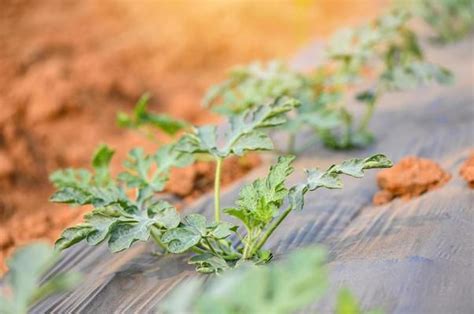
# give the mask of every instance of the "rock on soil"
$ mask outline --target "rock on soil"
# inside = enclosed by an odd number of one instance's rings
[[[387,203],[397,197],[407,200],[418,196],[426,192],[439,187],[450,181],[451,175],[445,171],[435,162],[428,159],[413,156],[409,156],[404,158],[392,168],[386,169],[378,173],[377,178],[377,182],[381,190],[374,195],[373,202],[376,206]]]
[[[472,152],[468,159],[467,159],[461,167],[459,172],[462,177],[466,180],[470,188],[474,189],[474,152]]]

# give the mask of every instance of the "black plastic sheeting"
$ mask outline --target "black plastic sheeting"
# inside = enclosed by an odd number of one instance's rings
[[[473,259],[474,237],[473,227],[474,193],[458,175],[459,168],[474,146],[473,42],[471,38],[461,43],[443,48],[429,48],[428,57],[450,68],[456,75],[455,86],[422,88],[406,93],[398,93],[385,96],[373,120],[372,128],[377,136],[377,143],[367,149],[344,152],[330,152],[317,143],[297,160],[295,181],[302,177],[304,167],[325,166],[351,157],[364,156],[377,152],[385,153],[396,162],[405,155],[415,155],[433,159],[454,176],[445,186],[410,201],[396,200],[387,205],[374,207],[370,200],[376,191],[375,177],[376,171],[368,171],[364,179],[346,178],[344,190],[320,191],[308,194],[305,209],[301,212],[293,212],[274,235],[268,244],[278,258],[298,247],[321,244],[328,248],[331,287],[327,296],[304,312],[330,313],[338,290],[342,286],[349,287],[367,309],[378,308],[390,313],[474,313],[474,274]],[[64,252],[61,259],[48,275],[71,270],[84,272],[85,279],[79,287],[70,293],[54,296],[38,304],[31,311],[35,313],[68,313],[72,312],[93,313],[138,313],[151,312],[176,285],[195,275],[193,268],[186,264],[186,254],[175,256],[158,256],[153,254],[154,246],[150,243],[135,245],[125,252],[112,255],[105,246],[93,247],[79,245]],[[211,216],[212,206],[211,198],[208,194],[194,204],[194,210]],[[239,182],[225,191],[224,204],[229,204],[236,196],[243,182]],[[303,53],[294,62],[300,66],[311,60],[311,55]],[[267,165],[256,170],[243,181],[247,181],[267,171]]]

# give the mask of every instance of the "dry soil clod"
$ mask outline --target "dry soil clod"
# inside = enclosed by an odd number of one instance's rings
[[[407,200],[418,196],[426,192],[439,187],[443,185],[450,180],[451,176],[448,172],[444,171],[436,162],[428,159],[413,156],[409,156],[404,158],[392,168],[386,169],[378,173],[377,178],[377,182],[381,190],[374,195],[373,202],[376,205],[386,204],[396,197],[400,197]]]
[[[466,180],[468,184],[471,189],[474,189],[474,150],[470,155],[468,159],[464,162],[460,169],[459,174]]]

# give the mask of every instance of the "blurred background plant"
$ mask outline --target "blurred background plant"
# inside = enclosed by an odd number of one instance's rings
[[[286,126],[289,137],[287,152],[295,153],[295,136],[306,128],[314,129],[326,146],[336,149],[345,149],[368,146],[374,140],[374,136],[368,129],[376,106],[384,94],[413,88],[433,82],[448,84],[453,80],[448,70],[426,60],[417,35],[410,25],[411,13],[405,10],[394,10],[364,25],[340,30],[332,37],[326,49],[327,59],[308,74],[294,71],[282,62],[272,61],[265,64],[256,62],[249,65],[236,67],[228,74],[228,79],[209,88],[202,103],[207,107],[212,106],[215,112],[232,116],[280,96],[294,97],[302,103],[295,115],[293,112]],[[355,89],[355,101],[364,104],[365,111],[360,118],[352,114],[351,99]]]
[[[236,269],[206,281],[202,278],[194,278],[184,282],[174,289],[160,307],[158,312],[170,314],[177,313],[217,313],[221,314],[270,313],[285,314],[308,310],[308,306],[313,305],[327,292],[328,282],[327,269],[325,265],[326,257],[326,251],[318,246],[296,250],[283,260],[268,266],[256,266],[252,264],[243,264]],[[367,311],[362,310],[357,300],[348,289],[342,289],[337,298],[334,313],[339,314],[370,314],[383,313],[380,311]]]
[[[396,0],[394,5],[401,7],[408,7],[412,9],[414,13],[422,17],[427,24],[432,28],[433,33],[432,40],[437,43],[445,44],[457,41],[472,32],[474,28],[474,1],[470,0],[412,0]]]
[[[58,260],[58,255],[49,244],[39,242],[17,249],[11,258],[7,262],[10,270],[0,288],[0,313],[5,314],[26,314],[30,306],[39,301],[53,294],[60,293],[72,289],[80,282],[81,278],[80,274],[71,272],[60,274],[45,280],[42,278],[49,269]]]

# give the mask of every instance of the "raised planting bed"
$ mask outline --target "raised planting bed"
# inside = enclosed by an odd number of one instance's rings
[[[426,50],[431,58],[452,70],[456,78],[454,86],[417,89],[411,92],[388,94],[376,114],[371,127],[378,140],[366,149],[334,152],[323,148],[321,144],[316,144],[299,157],[295,164],[295,183],[303,176],[302,167],[326,167],[333,163],[354,157],[364,157],[380,151],[396,162],[409,154],[431,159],[452,175],[450,181],[436,189],[408,201],[398,199],[381,206],[372,206],[372,198],[377,190],[375,175],[377,171],[367,172],[365,178],[360,180],[345,179],[345,189],[308,194],[304,211],[292,213],[267,244],[277,259],[296,248],[316,244],[323,244],[329,250],[330,292],[323,299],[312,306],[308,311],[329,312],[333,307],[335,296],[340,287],[347,286],[360,300],[363,308],[379,308],[389,313],[470,313],[474,307],[472,295],[473,218],[474,193],[457,173],[473,146],[474,99],[472,92],[472,70],[474,63],[471,38],[452,46]],[[203,276],[194,272],[193,266],[186,264],[187,254],[164,256],[153,255],[154,244],[137,244],[123,253],[111,254],[105,245],[93,247],[80,244],[65,251],[60,261],[48,272],[47,277],[70,269],[84,273],[84,281],[73,291],[44,300],[32,308],[32,312],[135,313],[152,312],[175,286],[194,276]],[[265,162],[247,177],[224,190],[223,207],[232,204],[244,182],[266,173],[269,163]],[[212,195],[206,195],[191,205],[193,211],[212,217]],[[303,53],[295,63],[302,64],[309,60]]]

